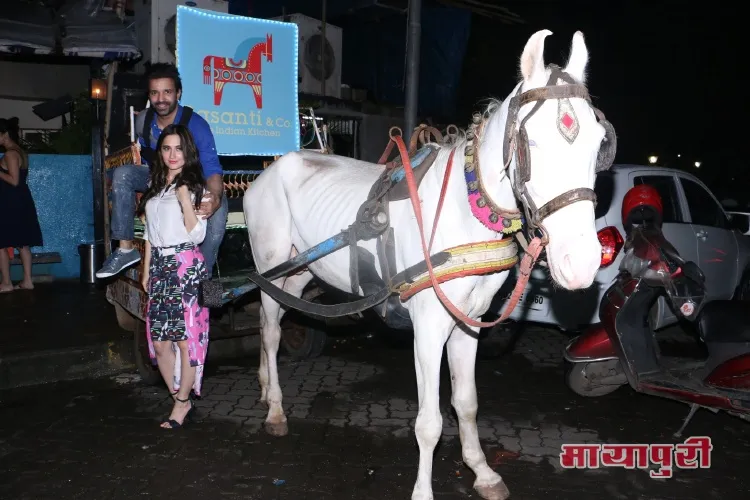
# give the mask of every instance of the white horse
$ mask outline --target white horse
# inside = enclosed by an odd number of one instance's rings
[[[515,175],[519,163],[526,161],[531,173],[523,191],[533,202],[532,212],[563,193],[586,191],[593,194],[597,156],[606,134],[599,122],[584,87],[588,53],[580,31],[573,36],[570,58],[563,72],[584,97],[557,98],[554,92],[545,100],[523,103],[510,113],[512,135],[516,138],[522,121],[539,105],[525,125],[530,153],[521,161],[511,153],[504,162],[504,142],[510,101],[489,105],[480,129],[477,163],[485,195],[497,206],[516,210]],[[301,151],[286,154],[266,169],[245,193],[243,205],[253,256],[259,272],[265,272],[348,227],[385,166],[317,152]],[[479,441],[476,420],[478,405],[475,381],[476,329],[456,321],[441,303],[432,288],[427,288],[404,302],[414,327],[414,349],[419,408],[415,429],[420,454],[418,472],[412,500],[432,500],[432,454],[442,432],[442,419],[439,407],[439,378],[442,353],[446,342],[452,382],[452,404],[458,416],[463,459],[476,475],[474,488],[484,499],[505,499],[510,495],[500,475],[489,467]],[[568,291],[590,287],[600,264],[601,248],[596,234],[593,196],[582,196],[559,205],[542,219],[548,238],[546,258],[553,280]],[[467,184],[464,175],[466,137],[452,146],[441,146],[437,159],[419,185],[419,198],[425,212],[424,225],[425,237],[429,238],[451,149],[457,150],[433,247],[433,252],[467,243],[502,239],[504,233],[489,229],[473,215],[467,196]],[[284,307],[263,292],[261,321],[262,347],[259,372],[262,399],[269,407],[264,429],[272,435],[284,436],[288,431],[276,365]],[[442,288],[447,297],[471,318],[481,318],[506,279],[508,271],[464,277],[443,283]],[[351,291],[348,247],[310,264],[304,271],[272,282],[298,298],[313,276],[341,290]],[[397,272],[424,260],[420,233],[410,200],[390,203],[391,224],[395,232]],[[530,37],[522,53],[520,67],[522,78],[509,97],[540,87],[555,88],[564,81],[547,82],[554,70],[545,66],[543,58],[544,40],[551,32],[543,29]],[[377,258],[374,240],[359,243]],[[561,120],[560,101],[568,112]]]

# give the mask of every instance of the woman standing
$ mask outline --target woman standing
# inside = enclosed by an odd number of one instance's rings
[[[0,119],[0,146],[6,151],[0,162],[0,293],[6,293],[14,290],[10,277],[10,254],[7,249],[18,248],[23,266],[24,278],[15,288],[29,290],[34,288],[31,277],[32,259],[30,247],[44,245],[34,201],[27,184],[28,170],[28,157],[19,145],[19,118]]]
[[[207,277],[204,258],[198,246],[205,238],[206,224],[195,212],[200,205],[204,188],[204,181],[195,143],[188,129],[180,125],[168,125],[158,139],[156,160],[151,172],[150,186],[142,198],[138,214],[145,214],[146,229],[143,237],[146,241],[143,262],[142,284],[149,296],[147,308],[147,333],[151,360],[155,361],[175,401],[171,414],[160,426],[167,429],[180,428],[193,410],[191,390],[199,397],[208,342],[209,324],[209,310],[198,305],[199,283]]]

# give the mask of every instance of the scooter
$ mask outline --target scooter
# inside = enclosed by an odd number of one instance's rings
[[[689,403],[691,409],[674,437],[679,437],[697,410],[702,407],[717,413],[720,409],[750,422],[750,310],[744,302],[725,300],[705,302],[705,277],[696,263],[684,261],[661,233],[659,225],[646,225],[632,229],[625,246],[626,252],[620,267],[620,273],[600,302],[600,323],[593,326],[566,346],[563,357],[570,363],[566,378],[567,385],[577,394],[590,397],[603,396],[628,383],[637,392]],[[649,311],[660,294],[664,294],[677,317],[693,325],[708,354],[703,360],[661,356],[657,341],[648,321]]]

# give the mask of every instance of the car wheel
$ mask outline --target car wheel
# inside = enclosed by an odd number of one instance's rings
[[[619,384],[606,384],[598,383],[596,379],[610,375],[612,370],[618,370],[619,360],[604,361],[588,363],[568,363],[566,371],[566,384],[572,391],[581,396],[588,397],[600,397],[611,393],[622,386]]]
[[[734,299],[742,301],[750,301],[750,270],[746,270],[741,279],[736,291]]]

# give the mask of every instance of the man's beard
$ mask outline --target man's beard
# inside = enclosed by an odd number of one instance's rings
[[[175,100],[173,103],[169,104],[165,110],[161,110],[155,106],[153,106],[155,113],[160,116],[167,116],[173,112],[176,108],[177,107],[177,103]]]

